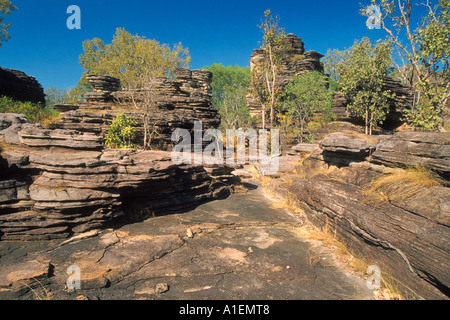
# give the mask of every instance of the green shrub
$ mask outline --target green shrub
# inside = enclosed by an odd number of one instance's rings
[[[0,99],[0,113],[9,113],[24,114],[30,123],[41,123],[43,126],[53,121],[58,117],[59,113],[48,106],[43,105],[38,103],[24,102],[17,101],[3,95]]]
[[[433,107],[432,105],[418,105],[415,110],[406,109],[403,111],[404,119],[408,124],[416,130],[423,131],[436,131],[439,129],[441,122],[441,117],[442,111]]]
[[[136,129],[137,123],[133,118],[127,116],[122,113],[119,113],[116,118],[109,127],[108,132],[105,138],[105,143],[107,147],[112,148],[130,148],[134,147],[132,142],[135,137],[136,133]]]

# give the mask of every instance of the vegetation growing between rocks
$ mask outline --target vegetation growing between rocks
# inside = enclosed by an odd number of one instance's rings
[[[279,17],[274,17],[269,9],[264,12],[264,17],[259,27],[263,34],[263,40],[260,44],[260,48],[263,54],[261,63],[259,67],[252,70],[252,92],[259,98],[262,108],[262,127],[266,129],[266,113],[269,112],[270,128],[273,128],[276,118],[275,110],[280,92],[278,92],[276,84],[279,74],[280,64],[288,46],[284,40],[286,36],[284,29],[279,23]]]
[[[397,49],[397,55],[402,64],[397,69],[404,83],[412,87],[414,96],[413,104],[406,114],[404,119],[414,128],[419,128],[423,130],[435,130],[443,124],[442,113],[450,97],[450,44],[449,40],[450,28],[450,0],[439,0],[436,6],[429,1],[419,3],[412,0],[372,0],[371,3],[379,6],[383,12],[380,25]],[[419,23],[413,25],[421,8],[427,13],[419,19]],[[366,16],[366,8],[361,13]]]
[[[213,96],[212,101],[214,107],[219,110],[222,121],[221,125],[222,129],[231,129],[248,128],[252,127],[255,121],[251,115],[246,102],[246,98],[249,88],[251,80],[250,67],[230,66],[225,66],[221,64],[214,64],[205,68],[213,73],[213,80],[211,86]]]
[[[288,117],[292,117],[293,123],[287,127],[292,128],[299,128],[300,143],[303,143],[305,131],[305,125],[315,117],[324,119],[329,121],[333,117],[331,108],[332,104],[333,94],[328,88],[328,81],[324,75],[318,72],[309,72],[292,79],[285,89],[282,96],[282,108]]]
[[[143,80],[143,76],[148,76],[154,80],[158,77],[164,77],[173,76],[174,68],[188,68],[191,59],[188,50],[179,43],[171,47],[167,44],[162,44],[155,40],[151,40],[138,35],[132,35],[123,28],[118,28],[114,36],[111,44],[105,44],[103,40],[96,38],[89,40],[83,41],[83,53],[80,57],[80,63],[84,70],[83,77],[81,83],[85,82],[84,77],[89,74],[106,75],[118,78],[121,80],[122,87],[126,89],[140,89],[146,84]]]
[[[155,121],[152,116],[157,107],[156,99],[158,78],[172,78],[176,68],[188,68],[190,61],[189,51],[179,43],[171,47],[166,44],[162,44],[155,40],[150,40],[138,35],[132,35],[123,28],[117,28],[111,44],[105,44],[103,40],[96,38],[83,42],[83,53],[80,57],[80,63],[84,70],[83,76],[79,83],[79,87],[86,86],[86,76],[90,74],[101,75],[106,75],[120,79],[122,88],[127,92],[128,98],[141,116],[144,131],[143,144],[144,148],[150,148],[153,138],[157,135]]]
[[[424,165],[419,165],[414,167],[410,167],[405,170],[400,170],[397,172],[382,176],[376,179],[363,189],[363,194],[368,197],[369,200],[382,201],[386,202],[416,199],[420,199],[426,197],[431,192],[433,187],[437,187],[445,185],[447,183],[435,173],[429,169]]]
[[[132,142],[135,137],[136,133],[136,129],[137,123],[134,119],[123,114],[124,113],[119,113],[112,123],[109,127],[108,132],[105,138],[105,145],[110,148],[133,148],[134,146]]]
[[[391,57],[391,44],[388,42],[378,42],[374,47],[368,38],[365,38],[360,41],[356,41],[348,53],[342,54],[342,59],[337,63],[336,67],[338,71],[339,77],[340,88],[346,97],[350,102],[347,108],[351,114],[357,118],[363,119],[365,124],[365,133],[372,135],[373,129],[376,125],[383,123],[389,110],[389,99],[393,97],[392,92],[383,88],[383,79],[388,76],[392,62]]]
[[[51,107],[29,102],[24,102],[16,101],[8,97],[0,97],[0,113],[9,113],[24,114],[30,123],[39,123],[45,126],[49,123],[54,121],[58,118],[59,112],[55,111]]]
[[[54,87],[50,86],[45,92],[46,105],[50,107],[60,104],[75,104],[79,103],[83,100],[84,94],[89,91],[87,88],[83,88],[78,86],[74,88],[68,90],[62,89],[58,89]]]

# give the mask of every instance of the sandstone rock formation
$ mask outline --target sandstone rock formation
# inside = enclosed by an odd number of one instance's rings
[[[211,84],[212,78],[212,73],[206,70],[198,70],[176,69],[174,80],[162,79],[157,80],[155,99],[157,107],[149,122],[157,128],[153,143],[154,147],[163,150],[170,150],[174,144],[171,140],[172,133],[177,129],[186,129],[192,131],[195,121],[202,121],[203,129],[217,128],[220,124],[220,115],[212,106]],[[78,106],[72,105],[55,106],[57,110],[61,110],[60,119],[57,123],[50,125],[54,129],[66,129],[101,135],[105,135],[110,124],[120,111],[136,119],[139,125],[137,132],[136,144],[141,144],[143,135],[141,114],[130,100],[131,93],[125,90],[118,90],[117,79],[101,76],[91,76],[87,78],[98,92],[90,93],[86,96],[87,101]],[[139,102],[143,100],[142,96],[146,90],[139,90],[132,93],[135,100]]]
[[[372,181],[395,173],[399,176],[405,175],[406,171],[400,168],[410,165],[423,164],[442,174],[446,173],[448,184],[448,172],[450,168],[449,146],[449,134],[411,132],[382,137],[377,144],[360,141],[351,137],[343,138],[343,133],[333,134],[322,142],[320,151],[312,150],[313,154],[297,167],[296,173],[290,176],[291,184],[277,180],[272,181],[270,188],[275,193],[298,200],[306,218],[314,225],[328,231],[344,242],[351,252],[370,265],[376,265],[381,268],[382,276],[395,281],[406,297],[433,299],[450,298],[450,270],[447,263],[450,259],[450,215],[450,188],[443,186],[423,187],[412,196],[397,197],[377,196],[367,191]],[[342,161],[344,154],[347,154],[348,162]],[[372,156],[367,153],[376,148]]]
[[[45,96],[43,87],[39,83],[34,77],[28,75],[21,71],[11,69],[1,68],[0,66],[0,96],[7,96],[19,101],[28,101],[36,103],[45,103]]]
[[[0,153],[0,239],[23,239],[28,240],[62,238],[78,233],[101,227],[111,222],[117,222],[119,218],[128,222],[178,210],[183,210],[207,200],[214,199],[226,195],[230,192],[233,168],[225,166],[175,165],[172,161],[170,152],[124,150],[102,150],[102,138],[96,135],[68,130],[46,130],[38,127],[21,129],[18,133],[20,144],[7,144]],[[6,114],[1,116],[9,119],[15,115]]]
[[[383,80],[384,90],[389,90],[395,96],[389,101],[390,107],[386,120],[380,126],[385,129],[390,130],[397,128],[402,124],[403,110],[410,108],[413,104],[413,100],[412,89],[409,87],[404,85],[399,81],[390,77],[388,77]],[[337,92],[334,96],[334,102],[333,100],[332,110],[336,117],[336,120],[341,121],[357,122],[357,120],[352,118],[351,114],[347,110],[348,101],[341,92]]]
[[[323,66],[320,60],[324,55],[314,51],[305,51],[303,40],[291,33],[286,36],[285,42],[286,41],[289,48],[285,54],[281,64],[281,67],[278,73],[279,74],[276,85],[279,90],[282,90],[292,78],[306,72],[315,71],[323,72]],[[252,94],[247,95],[247,105],[249,106],[252,116],[260,117],[262,108],[259,99]],[[251,56],[250,63],[251,69],[258,68],[261,62],[263,51],[262,49],[256,49]]]
[[[111,93],[121,90],[120,80],[116,78],[108,76],[96,75],[89,75],[85,77],[89,82],[95,91],[87,93],[85,97],[88,101],[92,101],[107,102],[112,99]]]
[[[370,138],[364,139],[353,137],[347,133],[336,132],[328,135],[320,144],[322,151],[322,155],[325,162],[337,165],[347,165],[351,162],[356,161],[362,161],[372,153],[375,149],[376,145],[366,140]]]
[[[382,136],[372,156],[371,162],[384,165],[405,167],[410,166],[424,165],[435,171],[447,180],[450,180],[450,133],[406,132],[400,132],[392,136]]]

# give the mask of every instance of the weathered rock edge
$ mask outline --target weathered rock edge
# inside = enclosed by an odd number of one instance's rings
[[[103,149],[103,139],[98,135],[62,129],[48,130],[36,125],[30,125],[23,115],[2,114],[0,118],[0,141],[3,145],[0,151],[0,240],[35,240],[65,238],[72,235],[107,226],[111,223],[120,221],[133,222],[155,215],[186,210],[203,202],[228,195],[236,178],[232,173],[234,168],[224,165],[174,165],[170,152]]]
[[[336,139],[336,134],[321,144],[323,148],[310,155],[297,170],[300,174],[290,176],[291,184],[274,179],[268,187],[275,193],[283,197],[294,195],[308,220],[312,225],[327,229],[340,240],[344,242],[351,251],[368,263],[380,267],[383,275],[390,277],[399,284],[406,297],[414,296],[429,299],[448,299],[450,295],[450,269],[447,264],[450,259],[450,189],[442,186],[423,190],[423,196],[387,202],[372,199],[363,193],[364,188],[374,179],[409,166],[424,164],[444,176],[449,173],[448,134],[432,134],[412,132],[407,132],[381,138],[374,153],[364,158],[360,156],[367,146],[374,147],[360,141],[351,149],[348,139]],[[345,153],[347,162],[343,161]]]

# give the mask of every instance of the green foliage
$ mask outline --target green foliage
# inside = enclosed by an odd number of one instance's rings
[[[336,49],[328,49],[327,53],[322,60],[324,67],[324,72],[330,76],[330,80],[336,83],[340,82],[339,81],[340,72],[338,67],[340,63],[349,59],[351,53],[351,49],[340,51]]]
[[[283,27],[279,26],[279,17],[273,17],[270,10],[266,10],[261,25],[258,26],[263,34],[263,41],[259,43],[262,54],[262,58],[259,62],[257,67],[253,68],[252,75],[251,89],[254,96],[259,98],[263,110],[262,115],[262,127],[266,128],[266,111],[270,110],[270,125],[272,128],[276,119],[275,110],[279,93],[277,85],[278,73],[283,58],[288,47],[288,45],[285,40],[286,35]]]
[[[105,138],[105,143],[107,147],[112,148],[130,148],[134,147],[132,142],[135,137],[136,133],[136,129],[137,123],[133,118],[127,116],[120,112],[109,127],[108,132]]]
[[[279,131],[280,129],[281,147],[282,150],[287,150],[288,145],[290,145],[296,142],[300,136],[303,137],[303,133],[301,131],[294,115],[290,114],[286,114],[278,113],[277,116],[277,125],[276,127]]]
[[[439,0],[439,8],[438,12],[430,11],[426,19],[426,26],[418,30],[418,40],[420,52],[420,61],[427,71],[429,78],[424,79],[423,83],[418,83],[417,88],[424,93],[421,97],[419,107],[406,114],[406,118],[409,124],[421,130],[436,130],[441,123],[441,114],[450,97],[450,0]],[[425,97],[426,101],[422,101]]]
[[[414,103],[411,107],[411,111],[406,111],[406,118],[412,126],[423,124],[422,129],[434,127],[434,116],[430,116],[432,112],[435,116],[441,113],[450,97],[450,37],[450,0],[437,0],[437,4],[431,0],[419,3],[412,0],[371,0],[372,4],[379,5],[383,11],[381,27],[387,34],[390,40],[394,43],[403,62],[403,66],[398,68],[402,80],[413,88],[414,96]],[[434,109],[433,113],[429,108],[430,104]],[[416,18],[419,14],[423,15],[421,19]],[[432,123],[424,123],[428,119]]]
[[[10,0],[0,0],[0,46],[1,48],[3,42],[5,42],[10,38],[9,34],[8,29],[10,26],[10,24],[3,23],[4,19],[4,15],[5,16],[9,15],[11,11],[16,10],[17,10],[17,7],[16,7],[12,4]]]
[[[230,66],[225,66],[221,64],[213,64],[212,66],[204,68],[213,73],[213,80],[211,85],[213,98],[213,106],[218,109],[222,119],[222,125],[223,129],[236,129],[240,128],[251,127],[253,123],[253,120],[251,116],[246,102],[246,98],[251,79],[250,67]]]
[[[88,89],[80,85],[69,90],[59,89],[51,86],[45,91],[46,99],[46,106],[53,106],[59,104],[77,104],[83,100],[84,94],[88,92]]]
[[[188,50],[179,43],[171,47],[166,44],[161,44],[155,40],[150,40],[137,35],[132,35],[122,28],[118,28],[114,36],[111,44],[105,44],[102,39],[96,38],[83,42],[83,49],[84,53],[80,56],[80,63],[84,70],[84,76],[89,74],[107,75],[121,79],[122,88],[141,88],[145,85],[148,78],[154,79],[158,77],[171,76],[176,67],[188,67],[190,62],[190,58]]]
[[[439,6],[440,8],[438,13],[430,12],[426,20],[427,24],[423,29],[419,29],[418,33],[419,35],[419,43],[422,62],[428,69],[432,68],[439,64],[442,71],[447,77],[450,66],[450,0],[439,0]]]
[[[40,123],[44,125],[50,122],[58,117],[59,113],[51,108],[51,107],[29,102],[24,102],[16,101],[8,97],[2,96],[4,97],[0,97],[0,113],[9,113],[24,114],[30,123]]]
[[[441,110],[435,108],[431,105],[425,105],[421,104],[413,110],[411,109],[405,109],[403,113],[404,119],[414,130],[425,131],[435,131],[439,129],[441,122]]]
[[[289,116],[293,116],[296,121],[295,125],[300,128],[300,136],[303,141],[303,138],[305,125],[310,122],[314,115],[321,114],[322,118],[331,119],[332,115],[331,107],[333,100],[333,94],[328,88],[328,81],[326,76],[316,71],[312,72],[308,72],[292,79],[285,88],[282,98],[282,110]]]
[[[369,39],[365,38],[360,41],[356,41],[345,59],[341,60],[336,67],[339,73],[340,88],[349,101],[348,110],[352,115],[365,121],[366,134],[372,134],[372,128],[384,121],[389,110],[389,99],[393,97],[391,92],[383,89],[383,79],[388,76],[392,61],[391,58],[391,46],[390,42],[378,42],[373,48]]]

